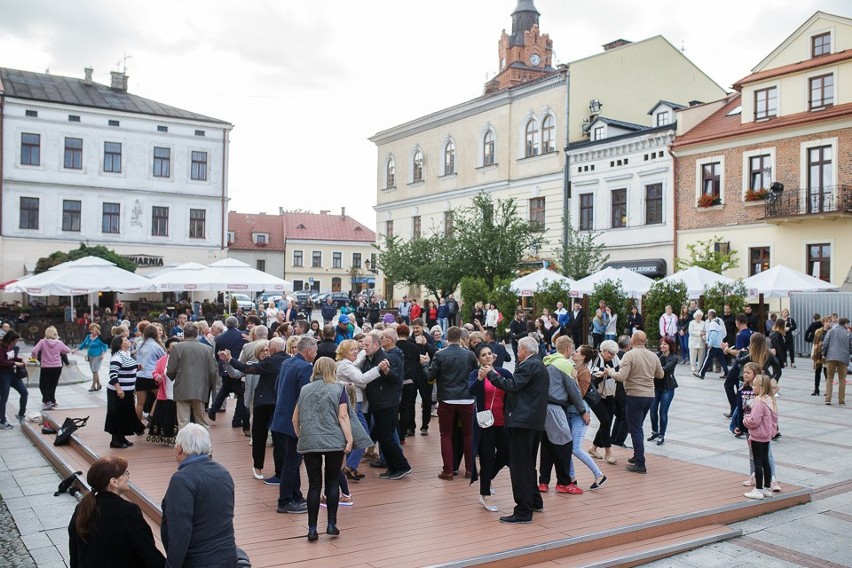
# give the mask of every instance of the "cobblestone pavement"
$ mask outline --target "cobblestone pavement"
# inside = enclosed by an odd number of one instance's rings
[[[0,563],[9,568],[34,568],[36,565],[23,542],[15,522],[4,501],[0,498]]]
[[[705,547],[649,564],[652,568],[743,567],[852,567],[852,549],[847,542],[852,524],[852,442],[849,437],[852,420],[852,406],[824,406],[822,397],[812,397],[813,373],[810,360],[797,358],[798,369],[785,368],[778,400],[781,438],[772,444],[781,483],[813,488],[813,502],[731,525],[743,530],[743,537]],[[0,525],[0,551],[21,550],[16,562],[30,561],[21,545],[25,547],[39,568],[63,567],[67,565],[67,525],[77,501],[70,496],[52,497],[61,478],[17,429],[0,433],[0,493],[21,535]],[[687,365],[677,368],[678,387],[670,412],[665,445],[646,444],[650,481],[654,477],[654,454],[743,473],[744,480],[748,471],[748,454],[745,441],[733,437],[727,429],[728,420],[721,416],[727,405],[718,373],[708,373],[704,381],[692,376]],[[63,408],[93,407],[97,398],[105,398],[105,390],[88,394],[88,383],[60,386],[56,395]],[[37,385],[30,385],[30,410],[36,409],[39,398]],[[665,479],[659,479],[661,498],[665,498]],[[13,392],[8,403],[16,409],[17,395]],[[588,434],[590,440],[597,431],[595,419]],[[731,491],[744,492],[744,487],[732,487]],[[1,553],[0,566],[8,566]]]

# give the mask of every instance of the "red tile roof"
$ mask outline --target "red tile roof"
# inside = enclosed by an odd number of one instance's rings
[[[743,78],[733,84],[733,88],[739,91],[746,84],[757,82],[770,78],[782,75],[820,67],[842,61],[852,59],[852,50],[847,49],[836,53],[816,57],[795,63],[758,72]]]
[[[741,113],[728,115],[741,104],[741,93],[735,93],[729,97],[728,101],[723,107],[685,134],[676,138],[672,145],[672,150],[677,150],[687,146],[724,138],[734,137],[824,120],[852,114],[852,103],[848,103],[829,107],[819,111],[807,111],[756,122],[741,123]]]
[[[236,235],[229,248],[240,250],[285,250],[286,239],[326,241],[343,241],[373,243],[376,238],[375,232],[347,215],[303,213],[284,213],[279,215],[251,214],[240,213],[231,211],[229,215],[229,230]],[[253,242],[252,233],[261,232],[269,234],[269,245],[259,245]]]

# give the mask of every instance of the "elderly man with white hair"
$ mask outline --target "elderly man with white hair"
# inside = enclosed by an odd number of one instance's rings
[[[230,568],[236,566],[236,548],[233,523],[234,511],[234,482],[226,468],[211,459],[212,445],[208,431],[197,424],[188,424],[178,432],[174,448],[178,469],[172,476],[162,504],[161,538],[166,554],[166,566],[191,568],[211,566]]]

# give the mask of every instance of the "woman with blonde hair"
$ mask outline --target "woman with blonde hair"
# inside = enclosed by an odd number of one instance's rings
[[[99,324],[93,323],[88,326],[89,334],[79,346],[71,352],[75,352],[79,350],[86,349],[86,355],[93,378],[92,387],[88,390],[91,392],[101,390],[102,386],[100,382],[99,372],[103,358],[105,353],[110,350],[110,346],[101,339],[101,330]]]
[[[293,335],[287,338],[286,347],[286,351],[288,355],[292,356],[296,355],[298,351],[297,347],[299,342],[301,338],[300,336]]]
[[[40,367],[39,387],[42,397],[42,410],[51,410],[57,406],[55,395],[59,379],[62,371],[63,361],[70,349],[59,339],[57,329],[53,326],[49,326],[45,330],[43,339],[38,342],[32,351],[31,357],[36,358],[40,361]]]

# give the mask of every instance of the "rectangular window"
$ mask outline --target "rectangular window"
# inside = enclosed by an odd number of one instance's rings
[[[386,237],[389,238],[393,237],[393,232],[394,228],[392,219],[388,221],[386,221]]]
[[[808,274],[827,282],[830,282],[831,266],[831,245],[827,243],[822,243],[818,244],[811,244],[807,245],[807,266]]]
[[[749,249],[749,276],[753,276],[770,268],[770,251],[769,247],[753,247]]]
[[[293,267],[303,267],[304,265],[303,254],[303,250],[293,250]],[[296,288],[294,284],[294,289],[298,290],[301,288]]]
[[[169,207],[153,206],[152,209],[152,236],[168,236]]]
[[[770,88],[755,90],[754,97],[755,120],[761,120],[777,116],[777,87],[770,87]]]
[[[454,220],[452,211],[444,211],[444,228],[445,236],[450,236],[453,232],[453,226]]]
[[[332,263],[332,268],[342,268],[342,253],[340,252],[333,252]]]
[[[255,244],[262,245],[266,245],[267,243],[267,235],[265,234],[255,234],[254,236],[254,240]]]
[[[322,268],[322,251],[312,251],[312,268]]]
[[[658,224],[663,223],[663,206],[662,183],[650,184],[645,186],[645,216],[646,224]]]
[[[64,169],[82,169],[82,151],[83,143],[82,139],[76,138],[65,138],[64,158]]]
[[[191,151],[191,179],[205,181],[207,180],[207,152]]]
[[[721,162],[713,162],[702,165],[702,182],[701,191],[702,195],[709,195],[713,197],[713,199],[720,199],[721,183]]]
[[[656,119],[656,126],[662,126],[670,124],[671,120],[670,111],[665,111],[657,114]]]
[[[228,231],[227,236],[227,244],[231,244],[235,242],[235,232],[233,231]]]
[[[40,134],[21,133],[21,165],[40,166]]]
[[[376,253],[371,253],[370,262],[368,268],[371,272],[376,274],[378,273],[377,266],[377,257]]]
[[[120,203],[103,203],[102,224],[102,233],[119,233],[120,221]]]
[[[754,191],[762,189],[769,190],[771,183],[772,171],[770,157],[769,155],[761,155],[757,156],[753,156],[749,158],[749,184],[748,189]]]
[[[198,136],[203,137],[206,135],[204,130],[195,130],[195,136]]]
[[[81,120],[80,116],[78,115],[68,115],[68,121],[71,122],[78,122],[78,124]]]
[[[603,126],[599,126],[594,128],[592,140],[600,140],[604,138],[604,128]]]
[[[192,238],[204,239],[206,234],[206,210],[198,209],[190,209],[190,220],[189,237]]]
[[[361,253],[353,253],[352,256],[352,267],[360,269],[362,266],[362,257]]]
[[[265,272],[266,268],[265,260],[261,259],[257,259],[259,260],[256,260],[256,269],[259,271]]]
[[[529,222],[538,230],[544,230],[545,226],[545,197],[537,197],[529,200]]]
[[[807,213],[816,213],[831,209],[833,193],[832,189],[833,175],[833,149],[831,145],[808,148],[807,153],[808,166],[807,179]]]
[[[830,49],[831,39],[830,32],[826,32],[821,34],[813,36],[811,39],[811,54],[813,58],[821,55],[830,54]]]
[[[34,110],[26,110],[25,112],[25,116],[28,117],[38,117],[38,112]]]
[[[579,212],[580,216],[579,225],[579,230],[592,230],[594,225],[593,221],[594,205],[594,194],[590,193],[580,194],[580,199]]]
[[[120,126],[120,122],[117,120],[108,120],[108,125],[112,127],[116,127]]]
[[[412,238],[417,239],[421,238],[421,216],[414,216],[412,219]]]
[[[821,109],[833,105],[833,99],[834,83],[832,74],[822,75],[823,76],[814,77],[809,80],[809,91],[810,95],[809,104],[809,110]]]
[[[81,201],[75,200],[63,200],[62,231],[80,232],[81,228]]]
[[[159,177],[170,178],[170,148],[156,147],[155,146],[153,154],[153,177]]]
[[[39,227],[39,198],[21,197],[20,200],[20,210],[19,229],[33,229],[37,230]]]
[[[612,228],[621,228],[627,226],[627,201],[626,188],[612,190],[611,195],[611,224]]]
[[[304,282],[301,280],[295,280],[293,281],[294,291],[300,291],[304,289]]]
[[[122,149],[122,144],[113,142],[104,142],[104,159],[103,168],[105,173],[121,173]]]
[[[168,132],[168,127],[163,125],[158,125],[157,127],[157,131],[160,132]]]

